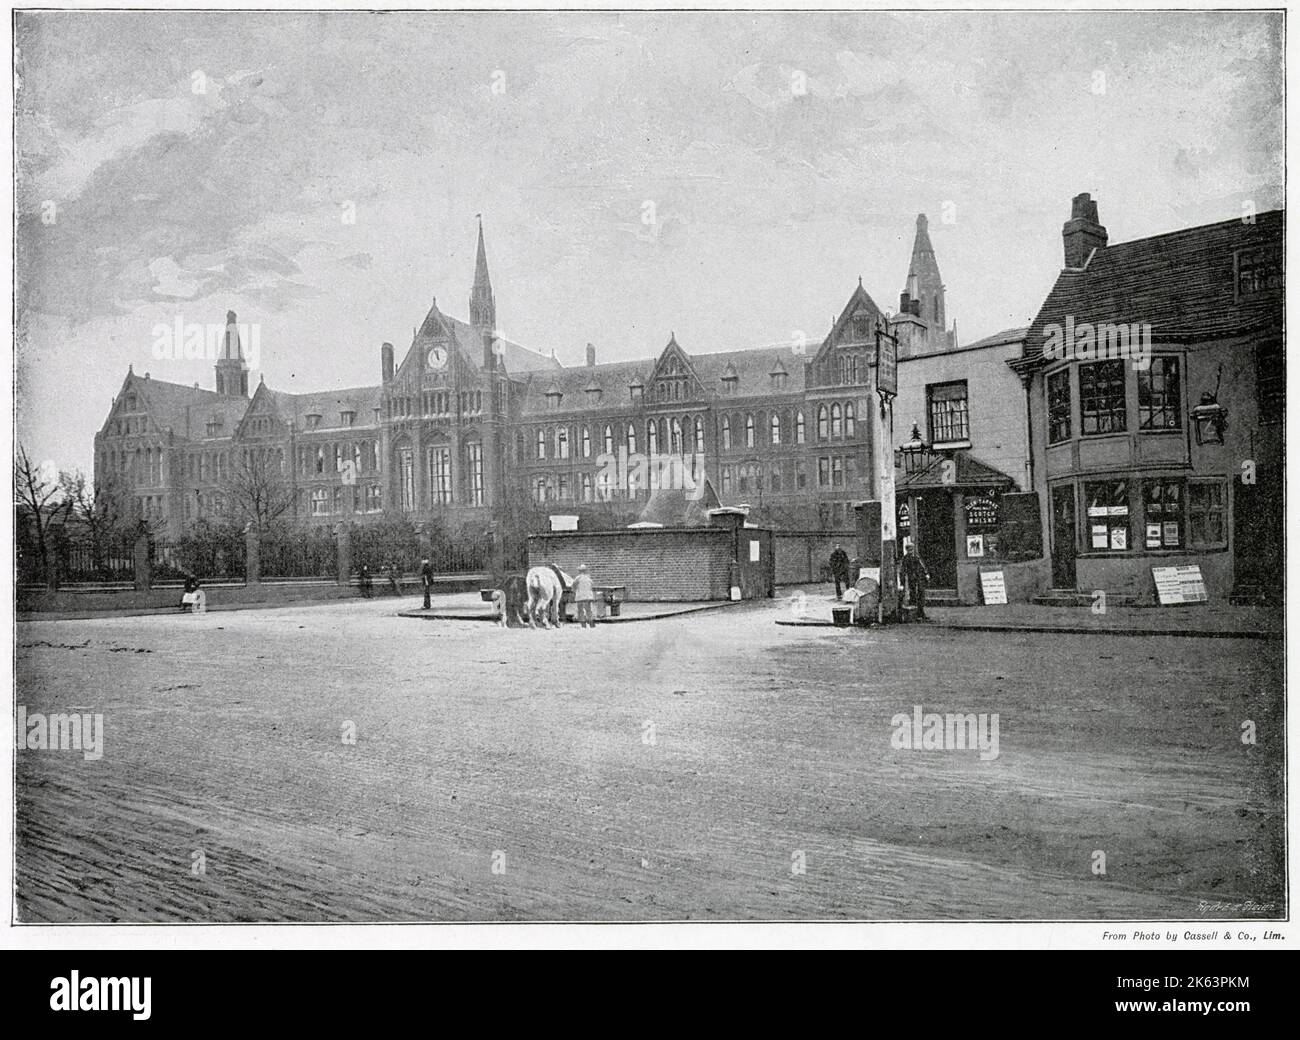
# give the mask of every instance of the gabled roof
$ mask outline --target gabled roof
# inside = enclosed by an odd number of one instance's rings
[[[221,421],[223,436],[231,435],[249,405],[247,398],[222,395],[209,390],[139,376],[131,373],[122,390],[131,389],[138,393],[158,428],[172,430],[176,436],[191,439],[202,439],[206,434],[206,425],[215,417]]]
[[[1063,325],[1068,314],[1076,323],[1111,324],[1150,323],[1154,341],[1188,342],[1232,336],[1270,325],[1280,328],[1283,314],[1283,288],[1266,289],[1238,299],[1236,292],[1236,258],[1245,249],[1265,257],[1280,274],[1283,268],[1284,211],[1276,210],[1257,215],[1253,224],[1237,219],[1098,248],[1082,270],[1064,269],[1030,326],[1023,351],[1026,359],[1041,357],[1047,324]]]
[[[307,429],[307,416],[313,414],[320,415],[319,429],[338,428],[342,426],[340,415],[346,411],[354,411],[356,426],[373,426],[373,409],[381,407],[382,391],[377,385],[298,394],[281,391],[269,391],[281,418],[286,422],[292,421],[300,432]]]
[[[522,405],[522,414],[538,414],[551,410],[545,395],[558,391],[562,396],[559,407],[561,412],[608,410],[610,406],[630,403],[629,385],[636,381],[644,382],[645,361],[629,361],[568,368],[558,367],[554,370],[534,372],[529,380]],[[586,391],[597,387],[601,392],[599,401]]]
[[[898,491],[941,488],[978,489],[999,488],[1006,490],[1019,486],[1014,478],[1003,472],[976,459],[967,450],[958,450],[950,454],[956,464],[955,479],[944,480],[943,468],[948,455],[936,453],[921,471],[897,479]]]

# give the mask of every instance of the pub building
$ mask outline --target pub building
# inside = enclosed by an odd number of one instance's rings
[[[1065,266],[1025,336],[1022,356],[1010,363],[1028,387],[1034,489],[1042,496],[1051,562],[1050,584],[1064,596],[1090,596],[1103,589],[1111,602],[1152,602],[1156,596],[1152,568],[1197,566],[1210,601],[1281,602],[1283,573],[1284,301],[1283,270],[1284,212],[1273,211],[1112,245],[1091,196],[1081,193],[1063,230]]]
[[[921,342],[899,338],[899,394],[894,403],[897,525],[900,548],[912,543],[931,574],[930,601],[936,603],[982,603],[981,571],[1002,571],[1009,599],[1027,600],[1046,588],[1047,562],[1043,556],[1039,502],[1030,489],[1030,454],[1025,392],[1007,362],[1021,356],[1026,329],[1016,327],[959,348],[954,342]]]

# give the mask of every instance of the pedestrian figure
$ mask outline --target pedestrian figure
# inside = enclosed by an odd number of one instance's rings
[[[905,590],[905,598],[916,610],[916,620],[930,621],[925,612],[925,597],[926,587],[930,579],[928,571],[920,557],[916,554],[914,546],[910,544],[906,547],[901,566]]]
[[[594,628],[593,610],[594,594],[593,583],[586,564],[580,564],[578,574],[573,583],[572,596],[576,606],[577,618],[583,628],[590,627]]]
[[[364,564],[359,568],[359,585],[361,594],[363,598],[372,598],[373,590],[372,578],[368,566]]]
[[[401,585],[396,563],[390,560],[387,571],[387,578],[394,595],[401,596]]]
[[[847,554],[843,549],[841,545],[837,543],[830,557],[830,566],[835,584],[835,599],[840,600],[842,593],[842,586],[846,587],[851,584],[849,577],[849,559]]]
[[[431,591],[433,583],[433,571],[429,558],[423,557],[420,571],[423,588],[423,609],[427,610],[431,609]]]
[[[197,578],[191,574],[186,577],[184,584],[183,594],[179,608],[181,612],[192,612],[198,600],[197,592],[201,586]]]

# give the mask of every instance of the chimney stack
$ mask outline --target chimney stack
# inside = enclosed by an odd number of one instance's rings
[[[586,347],[586,366],[590,368],[595,366],[596,362],[596,349],[593,344],[588,343]]]
[[[1081,193],[1072,199],[1072,217],[1063,226],[1064,256],[1066,268],[1079,269],[1084,267],[1094,249],[1106,248],[1108,240],[1107,230],[1099,223],[1097,205],[1088,193]]]
[[[394,376],[394,348],[392,344],[388,342],[383,342],[381,350],[382,379],[384,383],[390,382]]]

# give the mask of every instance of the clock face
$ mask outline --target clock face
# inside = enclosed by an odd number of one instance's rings
[[[445,348],[440,346],[435,346],[428,352],[427,359],[428,365],[433,368],[442,368],[446,365],[448,356]]]

